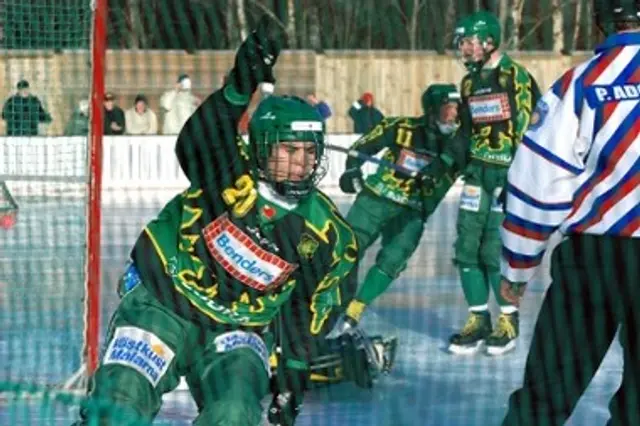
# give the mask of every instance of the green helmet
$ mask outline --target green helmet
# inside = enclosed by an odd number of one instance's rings
[[[299,199],[309,194],[316,186],[326,173],[324,157],[324,140],[326,128],[323,119],[314,107],[301,98],[293,96],[270,96],[260,102],[253,114],[249,124],[249,142],[252,162],[260,178],[273,186],[278,193],[288,198]],[[269,171],[268,160],[273,151],[273,147],[288,141],[313,142],[316,146],[316,159],[311,173],[303,181],[285,181],[277,182]]]
[[[439,107],[450,102],[460,102],[460,95],[455,85],[453,84],[431,84],[422,95],[422,105],[424,114],[429,115],[438,111]]]
[[[436,125],[442,134],[452,134],[457,128],[459,123],[445,123],[440,121],[440,115],[441,107],[446,104],[452,102],[460,103],[461,97],[459,92],[454,84],[431,84],[422,95],[422,104],[425,117],[431,123]]]
[[[458,20],[455,27],[454,31],[453,42],[453,46],[454,50],[457,50],[462,39],[468,36],[468,32],[471,28],[470,21],[470,16],[466,16]]]
[[[490,38],[496,48],[501,44],[501,26],[498,17],[493,13],[486,11],[480,11],[473,14],[469,17],[469,21],[468,36],[477,36],[481,42],[487,42]]]
[[[640,26],[640,0],[594,0],[593,8],[596,25],[607,36],[616,32],[621,25],[629,25]]]
[[[495,14],[487,11],[480,11],[459,20],[456,26],[453,40],[456,49],[458,49],[459,45],[463,38],[475,36],[485,46],[490,39],[493,45],[492,51],[485,48],[485,54],[482,60],[478,61],[469,61],[465,62],[465,67],[471,72],[476,72],[480,71],[489,58],[493,51],[498,48],[501,42],[501,28],[499,20]]]

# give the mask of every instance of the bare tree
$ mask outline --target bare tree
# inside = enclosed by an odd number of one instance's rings
[[[455,21],[456,17],[456,2],[452,1],[448,1],[446,10],[445,15],[445,40],[447,40],[445,45],[445,49],[450,48],[453,42],[452,37],[456,23]]]
[[[507,25],[508,13],[510,1],[508,0],[500,0],[499,5],[499,19],[501,26],[501,30],[502,34],[501,40],[506,41],[507,39]]]
[[[228,44],[231,46],[237,46],[240,42],[239,36],[237,31],[235,31],[237,27],[236,24],[236,13],[235,8],[231,7],[234,0],[227,0],[228,3],[226,8],[225,19],[225,27],[227,34]]]
[[[129,33],[129,48],[136,49],[140,48],[144,49],[148,47],[147,38],[141,14],[141,10],[142,2],[139,0],[129,0],[128,8],[129,16],[129,21],[131,30]]]
[[[295,0],[287,0],[287,16],[286,31],[289,44],[289,47],[293,49],[297,48],[296,25],[296,9]]]
[[[419,22],[420,10],[426,5],[427,1],[425,0],[413,0],[413,3],[411,12],[411,16],[409,18],[398,1],[394,1],[393,5],[398,11],[405,21],[408,22],[408,26],[406,29],[409,40],[409,49],[414,51],[417,47],[418,37],[418,26]]]
[[[572,47],[575,51],[577,44],[578,38],[580,31],[582,16],[582,0],[577,0],[575,7],[575,24],[572,39]]]
[[[593,25],[587,25],[586,28],[586,33],[584,38],[585,38],[587,46],[586,47],[587,49],[591,48],[591,44],[593,43]],[[592,16],[591,3],[591,1],[587,1],[585,5],[585,16],[589,16],[588,17]]]
[[[245,4],[245,0],[236,0],[236,10],[239,27],[240,36],[241,40],[245,40],[248,34],[246,15]]]
[[[564,18],[563,15],[563,0],[552,0],[552,13],[551,17],[552,21],[552,49],[554,52],[558,52],[562,51],[564,46],[563,37]]]
[[[519,33],[520,27],[522,23],[522,14],[525,0],[515,0],[511,7],[511,17],[513,28],[508,43],[505,44],[511,48],[520,49],[520,37]]]
[[[321,30],[318,6],[314,1],[312,4],[307,6],[303,8],[304,17],[306,22],[308,22],[307,29],[307,34],[309,47],[315,50],[321,49]]]

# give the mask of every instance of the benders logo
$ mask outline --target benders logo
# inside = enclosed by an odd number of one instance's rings
[[[507,95],[503,93],[498,94],[493,94],[477,96],[474,96],[469,99],[469,107],[472,118],[475,123],[480,123],[502,121],[511,118],[509,101]]]
[[[275,254],[262,248],[248,235],[232,222],[229,219],[227,215],[222,215],[204,228],[204,239],[208,249],[213,258],[233,277],[244,284],[260,291],[282,284],[297,266],[287,262]]]
[[[480,115],[490,115],[497,114],[501,112],[501,106],[497,103],[491,104],[483,103],[485,104],[474,105],[472,104],[470,109],[473,116]]]
[[[238,252],[236,250],[229,235],[221,233],[215,241],[216,245],[226,254],[228,259],[236,265],[242,270],[250,274],[263,281],[267,284],[271,284],[275,278],[274,274],[268,272],[265,268],[261,268],[255,259],[250,259]]]

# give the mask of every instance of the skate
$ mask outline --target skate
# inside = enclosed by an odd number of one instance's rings
[[[515,349],[516,343],[516,339],[519,334],[519,314],[517,311],[511,314],[501,314],[498,319],[496,327],[491,335],[486,340],[486,346],[487,354],[490,355],[495,356],[504,354]]]
[[[450,337],[448,351],[458,355],[471,355],[477,353],[481,348],[485,341],[492,333],[491,318],[489,311],[482,312],[470,312],[467,322],[460,332]]]
[[[377,356],[377,362],[379,365],[379,369],[381,373],[386,375],[390,373],[395,361],[397,346],[397,337],[391,337],[383,339],[380,335],[371,337],[371,342]]]

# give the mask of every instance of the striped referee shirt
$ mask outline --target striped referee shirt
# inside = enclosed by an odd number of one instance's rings
[[[640,232],[640,31],[613,35],[597,48],[592,59],[568,71],[558,80],[538,103],[528,130],[509,170],[507,189],[506,217],[501,230],[502,244],[501,274],[511,282],[528,282],[541,262],[551,234],[558,229],[564,234],[583,234],[606,235],[639,238]]]

